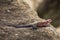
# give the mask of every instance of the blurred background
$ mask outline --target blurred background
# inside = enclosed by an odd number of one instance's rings
[[[44,0],[44,2],[39,6],[37,10],[38,14],[41,18],[48,19],[52,19],[52,23],[50,23],[56,27],[59,27],[60,25],[60,0]]]
[[[40,5],[37,10],[39,16],[44,19],[52,19],[52,23],[51,24],[58,30],[56,31],[60,33],[60,0],[42,0],[45,1],[41,4]]]

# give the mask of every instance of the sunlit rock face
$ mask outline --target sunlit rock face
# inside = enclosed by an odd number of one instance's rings
[[[24,0],[0,0],[0,40],[60,40],[59,37],[59,36],[54,27],[51,26],[53,25],[50,25],[46,27],[37,28],[36,30],[35,30],[31,28],[17,28],[13,26],[7,26],[8,24],[12,25],[12,24],[16,25],[14,24],[18,25],[20,25],[24,24],[22,25],[32,23],[36,21],[42,21],[40,22],[44,21],[40,18],[38,16],[36,12],[37,11],[33,11],[35,10],[31,8],[28,3]],[[7,25],[6,26],[6,24],[7,24]]]
[[[58,34],[55,29],[51,27],[46,27],[36,29],[38,30],[33,30],[29,28],[17,28],[6,26],[2,25],[4,26],[0,25],[0,40],[60,40],[60,38]]]
[[[32,23],[36,21],[41,21],[43,20],[39,18],[36,11],[32,10],[29,3],[28,2],[30,1],[26,2],[25,0],[3,0],[5,1],[1,0],[0,1],[0,23],[11,24],[22,24],[20,25],[25,24]]]
[[[25,2],[27,2],[31,8],[32,9],[37,10],[38,7],[42,5],[41,4],[45,1],[43,0],[25,0]]]

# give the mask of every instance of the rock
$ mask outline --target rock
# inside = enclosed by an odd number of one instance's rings
[[[5,26],[0,26],[0,40],[60,40],[59,37],[58,33],[56,32],[55,28],[51,27],[46,27],[38,28],[37,30],[33,30],[30,28],[17,28]]]
[[[0,23],[7,24],[12,24],[16,25],[14,24],[21,25],[32,23],[36,21],[42,21],[42,19],[41,19],[37,16],[37,12],[31,9],[29,5],[27,4],[29,3],[27,3],[23,0],[24,1],[18,0],[9,1],[9,4],[8,2],[7,4],[8,1],[8,0],[7,0],[3,2],[3,0],[1,0],[0,3],[1,7],[0,5]],[[1,1],[2,1],[2,2],[1,3]],[[16,1],[16,2],[15,3],[15,1]],[[6,2],[6,3],[5,3],[5,2]]]
[[[59,34],[56,32],[55,28],[50,25],[48,27],[44,27],[38,28],[35,30],[34,30],[31,28],[16,28],[12,26],[7,26],[8,24],[13,25],[11,24],[18,25],[23,25],[31,23],[38,21],[42,21],[40,22],[44,21],[46,21],[38,17],[37,12],[31,9],[28,3],[25,2],[25,0],[7,0],[3,1],[5,0],[0,0],[0,40],[60,40]],[[7,24],[7,25],[6,26],[6,24]]]

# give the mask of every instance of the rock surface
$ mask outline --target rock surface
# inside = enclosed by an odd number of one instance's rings
[[[36,21],[43,21],[37,16],[37,12],[36,12],[30,8],[31,7],[27,4],[29,3],[27,3],[23,0],[17,0],[9,1],[9,4],[8,2],[7,4],[8,1],[9,0],[7,0],[3,2],[3,0],[1,0],[0,3],[1,7],[0,5],[0,23],[8,24],[12,24],[16,25],[14,24],[20,25],[32,23]],[[1,2],[2,2],[2,3],[1,4]],[[6,3],[5,3],[5,2],[6,2]]]
[[[5,26],[0,26],[0,40],[60,40],[58,34],[53,27],[46,27],[44,28],[45,27],[39,28],[37,30],[33,30],[30,28],[17,28]]]
[[[28,3],[27,3],[23,0],[0,0],[0,40],[60,40],[59,38],[59,34],[56,32],[55,28],[54,28],[50,25],[47,27],[43,27],[36,29],[38,30],[34,30],[31,28],[16,28],[12,26],[7,26],[8,24],[12,25],[10,24],[19,25],[23,24],[24,25],[25,24],[32,23],[36,21],[41,21],[42,23],[43,19],[39,18],[36,12],[29,7]],[[7,25],[6,26],[6,24],[7,24]]]

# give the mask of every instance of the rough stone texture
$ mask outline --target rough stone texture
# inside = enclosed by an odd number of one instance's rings
[[[44,28],[45,27],[41,28],[36,29],[38,30],[33,30],[30,28],[17,28],[5,26],[0,26],[0,40],[60,40],[58,35],[54,28],[52,27],[46,27]]]
[[[43,27],[36,29],[38,30],[34,30],[31,28],[16,28],[12,26],[7,26],[9,23],[10,25],[12,24],[16,25],[14,24],[18,25],[22,25],[35,22],[36,21],[42,21],[40,22],[45,21],[43,19],[39,18],[36,12],[30,8],[28,3],[25,2],[25,0],[0,0],[0,40],[60,40],[59,37],[58,33],[56,32],[55,28],[53,28],[50,24],[49,27]],[[6,26],[6,24],[7,24],[7,25]]]
[[[9,3],[5,3],[5,1],[1,3],[1,0],[0,3],[0,23],[4,22],[2,23],[6,24],[15,24],[20,25],[25,24],[32,23],[36,21],[42,21],[37,15],[37,13],[33,10],[31,10],[30,6],[23,0],[15,0],[11,1]],[[6,1],[7,1],[8,0],[6,0]]]

